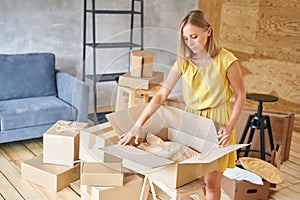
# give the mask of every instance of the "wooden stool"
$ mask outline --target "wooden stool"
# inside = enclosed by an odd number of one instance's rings
[[[204,199],[204,194],[203,196],[202,188],[205,187],[205,183],[199,179],[197,179],[191,182],[176,189],[168,186],[146,175],[144,179],[144,181],[141,193],[140,200],[147,200],[149,192],[149,187],[150,187],[152,195],[153,200],[157,200],[156,195],[155,189],[154,188],[154,184],[171,197],[172,200],[181,200],[182,198],[183,197],[191,195],[196,194],[198,195],[199,199]]]
[[[117,96],[116,103],[115,111],[119,111],[121,108],[122,103],[122,99],[124,92],[128,93],[128,108],[135,106],[135,101],[136,95],[143,95],[143,103],[148,103],[149,101],[149,94],[154,94],[158,92],[161,87],[161,85],[157,84],[150,84],[149,88],[148,90],[144,89],[129,88],[129,87],[122,86],[118,86]]]

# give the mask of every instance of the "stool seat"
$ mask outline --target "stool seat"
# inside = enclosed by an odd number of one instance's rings
[[[160,84],[150,83],[149,85],[149,89],[143,89],[133,88],[122,86],[119,85],[118,87],[116,104],[115,111],[117,111],[121,110],[122,98],[124,92],[128,93],[129,97],[128,102],[128,108],[135,106],[135,101],[136,95],[142,95],[143,97],[143,102],[144,104],[149,102],[149,95],[151,94],[155,94],[160,90],[161,86]]]
[[[270,95],[266,94],[252,93],[251,93],[246,95],[247,99],[259,102],[257,111],[258,112],[253,115],[249,115],[246,125],[243,132],[239,144],[243,144],[245,140],[248,133],[249,128],[250,130],[250,135],[249,135],[247,143],[249,144],[244,151],[244,156],[248,156],[248,152],[252,151],[261,153],[261,158],[262,160],[266,160],[266,155],[272,156],[271,155],[271,153],[266,152],[265,147],[265,131],[263,130],[267,129],[268,133],[271,151],[275,150],[274,149],[274,143],[272,133],[271,125],[269,116],[265,115],[262,115],[263,107],[263,102],[275,102],[279,99],[277,97]],[[256,150],[250,149],[251,143],[253,139],[254,135],[254,133],[256,129],[260,130],[260,150]],[[236,152],[238,152],[238,157],[242,150],[240,149]]]
[[[279,99],[277,97],[270,95],[264,94],[254,93],[250,93],[246,95],[247,99],[256,101],[261,102],[275,102]]]

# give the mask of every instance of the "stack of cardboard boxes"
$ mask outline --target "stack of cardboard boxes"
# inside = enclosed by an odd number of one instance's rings
[[[79,157],[82,162],[81,179],[81,199],[126,199],[139,200],[143,182],[143,177],[123,167],[122,159],[106,153],[99,148],[101,148],[112,145],[117,143],[119,139],[109,123],[105,123],[84,129],[80,131],[80,148]]]
[[[44,187],[54,192],[58,192],[67,187],[73,182],[80,179],[80,183],[81,199],[119,199],[124,197],[124,199],[138,199],[142,188],[143,178],[140,176],[125,170],[122,166],[122,161],[121,159],[100,151],[98,148],[109,145],[117,142],[117,136],[112,132],[110,128],[106,129],[108,123],[96,126],[88,127],[88,123],[83,123],[63,121],[59,121],[43,134],[43,154],[22,162],[21,169],[22,179]],[[80,132],[83,134],[80,138]],[[89,143],[89,146],[84,145]]]
[[[127,73],[119,77],[119,85],[131,88],[142,89],[149,89],[150,85],[153,84],[158,84],[162,81],[164,77],[164,73],[162,72],[153,71],[153,55],[151,51],[143,50],[131,50],[130,55],[130,72]]]
[[[73,122],[63,121],[59,121],[52,126],[49,130],[44,133],[43,138],[43,154],[22,162],[21,165],[21,169],[22,179],[26,180],[49,189],[52,191],[57,192],[69,186],[70,183],[79,179],[80,177],[80,163],[78,162],[79,148],[78,150],[79,142],[79,129],[85,128],[89,125],[86,123]]]

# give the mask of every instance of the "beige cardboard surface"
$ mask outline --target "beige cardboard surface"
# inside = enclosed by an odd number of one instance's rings
[[[74,166],[74,161],[78,161],[79,157],[79,130],[88,127],[88,123],[76,122],[71,122],[67,121],[59,120],[49,129],[43,134],[43,162],[50,164],[67,165]]]
[[[121,87],[122,86],[139,89],[146,89],[146,90],[150,88],[150,84],[159,84],[163,81],[164,77],[164,73],[162,72],[153,71],[153,76],[149,77],[134,77],[130,72],[126,73],[123,75],[119,76],[119,80],[118,83]]]
[[[128,168],[135,171],[137,170],[141,173],[147,173],[155,175],[159,171],[163,171],[171,176],[182,177],[178,172],[177,168],[181,168],[181,165],[188,166],[189,171],[183,169],[181,173],[190,178],[189,180],[181,180],[177,179],[170,183],[167,183],[167,178],[161,178],[160,180],[173,187],[178,187],[208,173],[217,169],[217,159],[224,155],[225,155],[245,145],[233,145],[222,148],[217,147],[217,133],[214,124],[212,120],[189,113],[179,109],[167,106],[161,106],[144,125],[142,130],[143,134],[150,133],[154,134],[159,133],[159,137],[186,145],[198,151],[198,155],[180,163],[176,163],[171,172],[166,172],[166,166],[174,163],[163,158],[158,159],[156,155],[151,155],[152,157],[148,153],[133,147],[127,146],[116,146],[116,145],[104,148],[103,150],[122,158],[124,167]],[[109,114],[107,117],[114,130],[119,134],[125,133],[129,131],[144,108],[146,106],[144,105]],[[202,167],[202,171],[198,170],[196,174],[192,171],[199,168],[200,165]],[[209,167],[204,170],[205,166]]]
[[[123,186],[123,176],[121,163],[93,163],[83,162],[82,164],[81,177],[81,185],[85,185],[104,186]]]
[[[269,115],[270,119],[275,148],[277,144],[281,145],[281,162],[288,160],[290,151],[291,141],[293,129],[294,118],[294,114],[292,113],[273,111],[264,111],[262,115]],[[237,123],[237,142],[239,142],[241,136],[246,124],[249,115],[253,114],[257,112],[255,109],[249,109],[247,108],[243,110],[240,118]],[[260,149],[260,135],[259,130],[256,130],[254,136],[250,149]],[[269,138],[267,134],[267,130],[265,129],[266,152],[271,152],[269,142]],[[255,157],[259,157],[261,156],[257,153],[250,152],[249,155]],[[249,140],[247,136],[245,141]],[[243,156],[243,152],[239,155]],[[250,128],[248,134],[249,136]]]
[[[80,194],[81,198],[79,199],[84,200],[91,200],[92,196],[91,195],[92,186],[86,185],[80,185]]]
[[[121,199],[126,200],[139,200],[143,182],[143,178],[137,175],[131,175],[129,176],[125,176],[124,181],[124,185],[121,187],[98,187],[92,186],[91,189],[91,195],[93,200],[117,200]]]
[[[151,51],[143,50],[131,50],[130,53],[130,71],[132,76],[139,77],[152,77],[153,75],[153,54]]]
[[[270,182],[269,184],[267,181],[263,181],[264,185],[259,185],[251,183],[247,181],[239,181],[231,179],[223,175],[222,179],[221,186],[225,193],[233,200],[267,200],[268,198]]]
[[[42,155],[30,159],[22,162],[21,165],[21,173],[22,179],[44,187],[52,191],[57,192],[69,186],[70,183],[80,178],[80,165],[79,163],[74,166],[59,165],[47,164],[43,163]]]
[[[115,144],[119,141],[119,139],[109,123],[104,123],[102,124],[101,124],[84,129],[80,130],[80,142],[79,155],[79,159],[84,161],[87,162],[112,162],[112,159],[116,160],[117,163],[119,159],[100,150],[99,148]]]

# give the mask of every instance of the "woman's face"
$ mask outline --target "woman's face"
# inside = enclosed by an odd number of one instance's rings
[[[210,27],[206,30],[203,29],[199,27],[188,23],[183,27],[182,32],[185,43],[190,49],[195,54],[203,52],[203,50],[206,50],[207,52],[207,44],[208,38],[211,34],[211,27]]]

